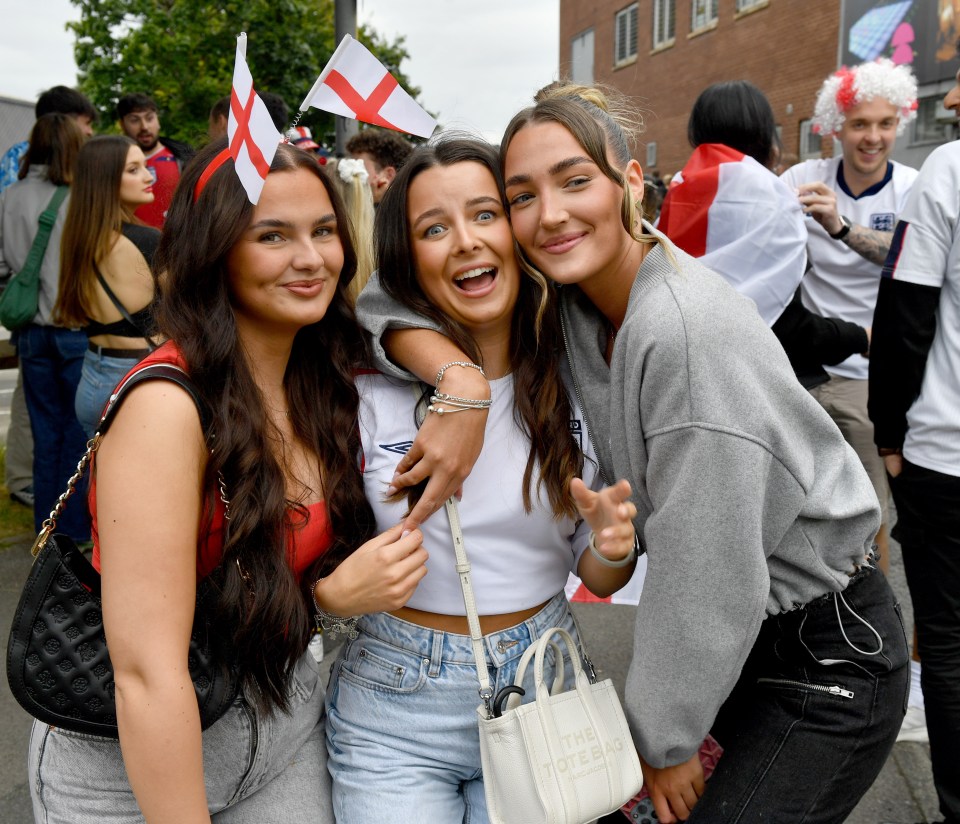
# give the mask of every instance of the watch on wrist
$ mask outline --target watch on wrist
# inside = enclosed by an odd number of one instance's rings
[[[835,240],[841,240],[850,232],[852,225],[850,219],[843,215],[840,215],[840,220],[842,225],[839,231],[834,234],[829,234],[830,237]]]

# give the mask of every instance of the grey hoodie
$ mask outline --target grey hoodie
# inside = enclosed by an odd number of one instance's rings
[[[631,481],[638,512],[635,525],[648,554],[648,568],[637,614],[633,658],[626,685],[626,711],[639,753],[654,767],[679,764],[694,754],[737,681],[765,616],[796,608],[825,593],[842,590],[867,553],[881,520],[876,496],[857,457],[827,414],[798,383],[783,349],[748,299],[660,235],[678,264],[675,268],[660,244],[650,249],[637,275],[609,368],[603,356],[608,327],[578,287],[560,288],[565,341],[577,391],[606,477]],[[388,300],[376,282],[365,291],[357,310],[364,325],[378,337],[388,327],[431,326]],[[377,356],[392,373],[377,340]]]

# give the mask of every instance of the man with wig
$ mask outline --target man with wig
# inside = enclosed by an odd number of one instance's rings
[[[802,162],[785,171],[781,178],[796,191],[807,218],[809,268],[801,283],[803,305],[819,315],[849,321],[870,330],[882,269],[898,218],[918,171],[890,159],[897,137],[916,116],[917,83],[910,69],[882,59],[835,72],[822,85],[814,108],[813,127],[822,135],[835,137],[842,151],[839,156]],[[879,498],[883,518],[877,541],[886,568],[889,491],[883,465],[873,444],[873,427],[867,415],[868,360],[866,352],[855,354],[838,364],[825,367],[830,379],[810,391],[831,415],[864,464]]]

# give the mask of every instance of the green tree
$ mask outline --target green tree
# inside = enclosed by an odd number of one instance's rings
[[[286,101],[293,115],[335,49],[334,0],[223,0],[215,5],[203,0],[70,0],[81,12],[81,20],[68,24],[76,36],[75,51],[81,89],[101,111],[104,125],[115,122],[115,105],[121,95],[136,91],[149,93],[160,106],[163,134],[196,145],[205,143],[209,110],[217,99],[230,93],[237,36],[242,30],[248,33],[247,60],[257,89],[278,94]],[[402,36],[391,41],[362,25],[357,36],[384,64],[415,99],[421,91],[411,85],[399,68],[408,55]],[[333,145],[334,116],[311,109],[300,122],[310,127],[318,141]]]

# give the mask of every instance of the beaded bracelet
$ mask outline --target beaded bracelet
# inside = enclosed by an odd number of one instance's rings
[[[596,537],[595,533],[591,531],[588,545],[591,553],[597,562],[610,568],[623,568],[635,562],[639,553],[639,540],[637,535],[635,534],[633,547],[628,555],[619,561],[612,561],[601,554],[597,549],[595,541]]]
[[[438,372],[435,381],[435,386],[438,387],[446,370],[453,366],[457,366],[465,368],[471,368],[477,370],[485,379],[486,376],[482,366],[466,361],[455,361],[443,365]]]
[[[359,634],[357,627],[359,616],[345,617],[335,615],[322,609],[317,602],[315,594],[315,587],[325,579],[320,577],[313,585],[311,589],[311,594],[315,611],[315,619],[319,627],[333,639],[340,635],[344,635],[350,640],[356,639]]]

